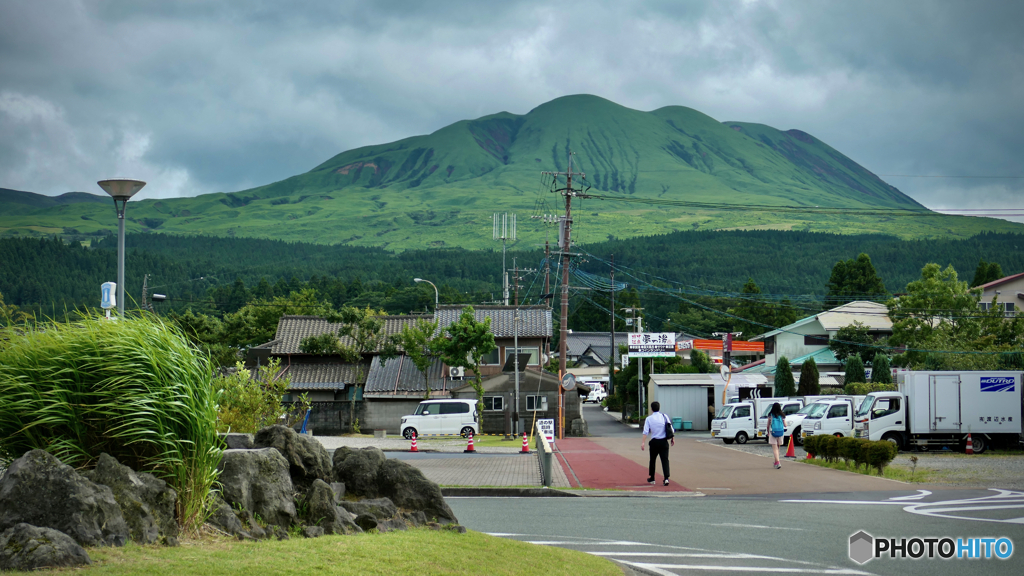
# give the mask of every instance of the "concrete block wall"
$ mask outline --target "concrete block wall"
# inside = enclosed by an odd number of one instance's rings
[[[414,412],[423,398],[413,399],[367,399],[359,403],[365,407],[363,415],[360,419],[360,428],[365,433],[369,433],[375,429],[385,429],[390,434],[400,434],[401,417]]]

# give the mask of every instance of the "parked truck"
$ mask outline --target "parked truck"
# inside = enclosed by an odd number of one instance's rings
[[[927,370],[897,373],[897,392],[871,392],[861,403],[855,415],[855,436],[875,440],[888,440],[903,448],[913,447],[921,450],[942,447],[965,450],[969,435],[974,453],[982,453],[990,446],[1017,445],[1021,440],[1021,421],[1024,416],[1021,391],[1023,375],[1019,372],[999,371],[932,372]]]
[[[767,413],[775,402],[782,404],[784,413],[795,413],[802,405],[802,399],[784,398],[753,398],[746,400],[730,403],[722,407],[711,423],[711,433],[713,438],[721,438],[725,444],[739,443],[744,444],[749,440],[754,438],[767,440],[763,430],[763,425],[759,431],[759,424],[766,425],[767,419]]]
[[[865,397],[861,396],[837,396],[830,399],[821,399],[810,405],[811,406],[805,414],[802,422],[800,435],[801,439],[811,436],[820,435],[830,435],[840,437],[853,437],[855,432],[854,415],[856,410]]]

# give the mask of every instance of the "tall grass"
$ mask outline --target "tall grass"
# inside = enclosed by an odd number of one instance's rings
[[[148,471],[167,481],[178,492],[177,519],[186,531],[202,525],[205,504],[214,481],[222,447],[216,433],[216,410],[209,359],[193,347],[179,330],[151,316],[141,315],[114,322],[96,316],[74,322],[43,324],[11,337],[0,349],[0,452],[14,458],[31,449],[44,449],[68,464],[81,468],[89,466],[104,451],[135,470]]]

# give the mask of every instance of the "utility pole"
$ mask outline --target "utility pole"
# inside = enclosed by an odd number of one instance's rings
[[[152,305],[148,304],[148,278],[149,274],[145,274],[143,283],[142,292],[142,309],[146,310],[153,311]]]
[[[643,373],[643,358],[637,358],[638,366],[638,418],[643,416],[643,410],[645,406],[644,398]],[[638,312],[642,312],[643,308],[629,307],[622,310],[629,313],[630,317],[628,323],[633,325],[635,333],[642,333],[642,317],[638,316]]]
[[[610,305],[611,315],[611,351],[609,377],[609,384],[607,394],[611,395],[614,390],[615,360],[617,351],[615,333],[615,295],[614,272],[614,253],[611,256],[611,271],[610,275],[611,289],[611,301]]]
[[[564,195],[565,199],[565,214],[561,245],[562,267],[561,304],[560,309],[559,378],[563,377],[566,373],[567,336],[569,272],[569,261],[571,249],[571,202],[573,197],[585,198],[589,197],[581,190],[575,190],[572,186],[573,175],[585,178],[585,173],[573,172],[572,163],[573,154],[571,151],[568,156],[567,172],[542,172],[552,175],[556,183],[559,176],[566,176],[566,184],[564,188],[553,190]],[[559,390],[559,414],[556,422],[558,439],[562,439],[564,434],[564,391],[560,385]]]

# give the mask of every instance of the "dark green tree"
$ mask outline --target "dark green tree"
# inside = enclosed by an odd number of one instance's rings
[[[976,269],[974,277],[970,285],[971,288],[978,286],[1003,278],[1004,275],[1000,265],[995,262],[986,263],[984,259],[981,259]]]
[[[707,354],[699,350],[692,350],[690,355],[691,365],[697,369],[698,373],[706,374],[715,372],[715,368],[713,363]]]
[[[470,382],[477,394],[478,410],[483,415],[483,390],[479,367],[484,356],[495,349],[494,335],[490,329],[491,318],[485,318],[483,322],[477,321],[472,307],[466,307],[456,322],[443,329],[442,333],[437,339],[434,348],[449,367],[462,367],[473,371],[474,379]]]
[[[816,395],[820,394],[819,372],[817,368],[816,363],[813,358],[808,358],[801,366],[799,384],[797,394],[801,396]]]
[[[786,397],[795,395],[796,391],[796,386],[789,360],[783,355],[778,361],[776,366],[774,395],[777,397]]]
[[[852,383],[863,383],[867,381],[865,373],[864,364],[859,355],[855,354],[846,359],[844,385]]]
[[[876,354],[872,363],[872,372],[871,383],[877,383],[892,384],[892,379],[891,368],[889,358],[883,354]]]
[[[824,301],[826,309],[837,307],[852,300],[876,300],[883,299],[887,294],[883,281],[878,275],[867,253],[861,253],[857,258],[838,262],[834,266],[827,285],[828,291]]]
[[[869,363],[873,361],[875,355],[879,350],[874,337],[869,332],[868,328],[861,323],[856,321],[851,325],[842,327],[837,331],[836,336],[829,341],[829,347],[839,362],[845,362],[848,357],[859,353],[862,360]]]

